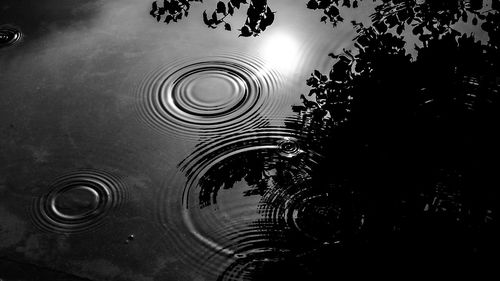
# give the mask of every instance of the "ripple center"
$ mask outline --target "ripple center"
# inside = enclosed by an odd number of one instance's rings
[[[98,207],[100,201],[100,197],[97,191],[90,187],[86,186],[71,186],[57,195],[53,200],[52,205],[54,212],[63,217],[71,218],[82,217],[87,215],[95,211]]]
[[[227,102],[235,93],[235,88],[233,84],[228,80],[216,75],[208,75],[204,77],[199,77],[193,81],[192,93],[192,97],[200,103],[205,104],[212,106],[220,106]]]

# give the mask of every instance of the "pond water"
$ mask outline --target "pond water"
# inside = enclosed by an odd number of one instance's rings
[[[246,36],[252,23],[248,5],[230,0],[216,19],[210,18],[219,1],[178,1],[183,5],[190,2],[189,14],[176,22],[163,23],[169,12],[149,0],[1,0],[0,15],[0,280],[273,280],[277,278],[314,278],[359,261],[360,255],[370,261],[384,250],[395,256],[457,255],[463,258],[484,257],[498,249],[497,232],[498,166],[487,164],[499,155],[495,134],[498,97],[498,19],[479,15],[498,15],[498,1],[455,1],[465,5],[457,17],[450,9],[453,29],[474,39],[469,45],[446,40],[449,31],[435,30],[436,38],[419,37],[417,20],[398,14],[402,32],[377,26],[371,46],[370,33],[351,21],[370,26],[380,1],[343,1],[268,0],[263,12],[258,36]],[[402,33],[404,46],[382,34]],[[344,20],[332,27],[337,18],[333,10],[337,5]],[[203,18],[205,9],[214,28],[209,28]],[[217,20],[225,15],[232,30]],[[252,7],[264,6],[266,1],[252,1]],[[444,19],[443,7],[432,7]],[[432,27],[419,35],[432,36]],[[387,1],[402,9],[400,1]],[[387,13],[382,21],[391,27]],[[267,28],[263,22],[275,16]],[[442,52],[455,54],[446,59]]]

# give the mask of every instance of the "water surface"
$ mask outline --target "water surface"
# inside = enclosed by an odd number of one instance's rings
[[[460,43],[456,56],[447,61],[438,50],[456,50],[454,44],[440,37],[435,43],[423,44],[409,23],[403,33],[405,45],[381,30],[363,33],[353,20],[370,26],[370,15],[377,10],[371,0],[339,5],[344,20],[333,27],[327,11],[309,1],[270,0],[268,4],[276,19],[258,36],[239,36],[246,17],[244,6],[229,18],[232,31],[206,27],[202,14],[217,8],[217,1],[192,2],[188,16],[166,25],[150,15],[153,1],[116,0],[106,1],[5,0],[0,5],[0,280],[75,280],[273,280],[279,278],[311,279],[355,263],[359,255],[372,262],[381,250],[406,257],[436,253],[464,257],[482,257],[498,248],[496,233],[498,193],[495,189],[497,166],[485,164],[498,153],[493,132],[498,101],[498,72],[484,70],[497,67],[493,34],[468,21],[455,23],[456,29],[467,35],[472,33],[480,43]],[[472,11],[482,11],[475,1],[464,1]],[[451,68],[457,70],[450,78],[438,75]],[[415,74],[409,64],[429,70]],[[484,11],[493,6],[495,1],[484,1]],[[348,50],[369,54],[354,58]],[[436,60],[436,68],[427,67]]]

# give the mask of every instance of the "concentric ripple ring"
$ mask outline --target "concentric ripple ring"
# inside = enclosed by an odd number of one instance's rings
[[[157,219],[171,241],[184,253],[186,261],[196,264],[206,273],[215,272],[225,267],[226,263],[265,253],[285,253],[290,251],[289,244],[282,239],[284,234],[281,227],[281,218],[273,219],[267,212],[272,210],[262,205],[267,193],[278,194],[274,189],[293,191],[288,186],[300,186],[304,182],[309,180],[313,170],[319,163],[322,156],[308,147],[306,136],[294,129],[274,126],[264,128],[258,128],[242,133],[210,139],[198,145],[193,153],[179,164],[181,171],[159,194],[156,209]],[[256,179],[264,188],[257,188]],[[179,235],[179,228],[182,232],[190,235]],[[254,176],[265,175],[261,180]],[[294,222],[283,221],[290,224]]]
[[[23,36],[21,32],[17,29],[11,26],[5,25],[4,26],[0,26],[0,48],[10,46],[21,40]]]
[[[184,60],[162,66],[146,76],[137,91],[138,97],[137,109],[141,120],[156,131],[171,135],[193,138],[223,134],[260,126],[262,122],[262,116],[268,116],[276,113],[283,104],[284,95],[277,92],[281,87],[282,79],[277,72],[267,69],[257,58],[249,58],[235,55],[231,55],[210,57],[196,60]]]
[[[127,195],[126,188],[121,182],[119,178],[106,172],[94,170],[80,170],[62,176],[57,179],[49,186],[48,191],[38,198],[33,201],[32,208],[30,213],[35,226],[44,231],[59,233],[79,233],[94,230],[103,224],[111,212],[116,210],[122,203],[126,201]]]

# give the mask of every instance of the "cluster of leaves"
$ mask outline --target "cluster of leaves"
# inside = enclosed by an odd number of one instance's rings
[[[476,26],[480,21],[489,23],[496,14],[484,10],[483,0],[449,0],[441,1],[419,0],[381,0],[371,17],[375,28],[381,33],[394,29],[397,34],[401,35],[409,25],[414,34],[419,36],[422,41],[426,41],[437,34],[443,34],[459,21],[467,22],[472,17],[471,23]],[[239,36],[247,37],[256,36],[267,29],[274,21],[274,13],[268,5],[267,0],[230,0],[226,2],[218,1],[216,8],[212,13],[203,12],[203,21],[209,28],[216,28],[222,24],[226,30],[232,30],[231,24],[226,21],[226,16],[233,16],[236,9],[240,9],[244,5],[249,5],[246,12],[247,17],[243,26],[239,30]],[[202,0],[164,0],[161,8],[158,1],[153,2],[150,14],[158,20],[167,23],[176,22],[189,14],[190,2],[202,2]],[[307,8],[315,10],[323,10],[324,16],[320,17],[322,22],[330,21],[335,26],[344,20],[341,14],[341,8],[359,8],[361,0],[308,0]],[[491,0],[491,10],[497,10],[500,5],[500,0]]]
[[[336,60],[329,73],[326,75],[316,70],[306,82],[311,88],[309,96],[314,98],[314,101],[306,99],[303,95],[304,107],[295,107],[296,111],[304,111],[305,108],[324,120],[328,120],[332,122],[334,126],[339,126],[349,121],[352,114],[353,106],[359,99],[358,93],[360,87],[364,87],[366,80],[375,79],[374,75],[388,76],[393,75],[398,76],[398,68],[386,68],[385,66],[392,62],[394,67],[407,67],[411,60],[411,56],[407,54],[404,48],[405,44],[404,38],[388,33],[379,33],[374,27],[364,28],[361,24],[357,24],[358,34],[356,41],[357,53],[347,50],[338,55],[331,53],[330,56]]]
[[[483,11],[483,0],[449,0],[443,1],[391,0],[387,1],[376,7],[376,12],[372,15],[372,19],[379,31],[383,32],[387,29],[396,28],[396,32],[400,34],[405,30],[405,26],[410,25],[414,28],[412,30],[415,35],[419,35],[421,41],[425,41],[432,36],[443,34],[459,21],[468,22],[469,18],[472,17],[472,24],[477,25],[480,20],[485,20],[487,15]]]
[[[245,23],[240,30],[239,36],[247,37],[256,36],[267,29],[274,21],[275,14],[268,5],[266,0],[234,0],[230,0],[226,3],[218,0],[216,8],[210,15],[205,10],[203,13],[203,22],[210,28],[216,28],[220,25],[224,26],[225,30],[231,31],[232,27],[230,23],[225,20],[229,16],[233,16],[236,10],[241,8],[244,5],[248,5],[247,12],[247,17]],[[188,16],[188,12],[190,7],[190,2],[204,2],[201,0],[165,0],[160,8],[157,1],[153,2],[150,14],[159,22],[163,19],[164,23],[176,22],[184,16]]]
[[[405,222],[409,228],[423,223],[444,233],[455,230],[465,237],[468,231],[482,225],[499,198],[498,192],[491,189],[498,166],[486,165],[500,155],[493,129],[498,126],[500,107],[500,52],[498,41],[500,18],[498,9],[479,13],[482,8],[478,1],[433,1],[395,1],[386,1],[378,7],[373,25],[367,27],[353,21],[357,33],[354,50],[330,55],[335,61],[329,73],[325,74],[315,70],[307,81],[312,99],[304,99],[303,105],[293,108],[304,116],[312,116],[309,128],[314,129],[328,124],[332,136],[329,140],[331,159],[338,159],[339,164],[329,163],[336,175],[353,184],[366,199],[368,219],[373,222],[371,230],[379,228],[383,221],[394,227],[398,218],[388,219],[392,216],[408,213],[419,221]],[[483,20],[481,27],[490,37],[487,44],[476,40],[472,35],[463,34],[453,29],[452,25],[463,18],[464,11]],[[417,55],[414,60],[406,51],[404,37],[390,29],[411,25],[423,44],[416,48]],[[379,15],[386,7],[398,4],[391,14]],[[434,175],[441,173],[450,174],[445,182]],[[413,201],[411,206],[401,202]],[[402,188],[400,183],[406,183],[407,188]],[[484,198],[484,194],[489,194],[492,198]],[[359,164],[367,163],[365,168]],[[413,14],[409,13],[408,4]]]
[[[229,0],[226,5],[223,1],[218,1],[216,10],[211,15],[210,19],[205,11],[203,14],[204,23],[211,28],[216,28],[218,25],[224,23],[225,30],[232,30],[231,25],[224,20],[228,15],[233,16],[235,9],[240,9],[241,5],[248,4],[247,12],[247,17],[243,26],[240,30],[240,36],[247,37],[258,35],[274,22],[274,13],[267,4],[267,0],[251,0],[249,4],[246,0]]]
[[[191,6],[191,2],[203,2],[203,0],[164,0],[161,6],[158,3],[161,1],[155,1],[152,3],[152,7],[150,11],[150,15],[156,19],[159,23],[162,19],[164,23],[176,22],[182,19],[183,16],[187,17],[189,13],[189,10]]]
[[[315,10],[318,9],[323,10],[324,14],[321,19],[322,22],[326,22],[328,19],[332,23],[334,27],[340,22],[343,22],[344,18],[340,14],[339,5],[349,8],[358,8],[360,0],[341,0],[343,1],[337,0],[309,0],[307,4],[307,8]]]
[[[200,179],[199,184],[200,189],[199,194],[199,200],[200,208],[204,208],[217,203],[218,194],[221,189],[232,189],[237,182],[244,180],[249,187],[242,196],[259,195],[263,195],[265,191],[269,188],[272,175],[268,172],[274,168],[268,166],[272,162],[266,153],[258,153],[248,153],[242,157],[233,157],[219,163],[213,167]]]
[[[487,32],[489,36],[489,40],[488,44],[492,47],[496,49],[500,49],[500,12],[495,12],[497,13],[488,13],[486,16],[485,20],[482,24],[481,26],[483,30]],[[500,11],[500,1],[496,1],[497,5],[495,7],[494,5],[496,11]]]
[[[490,113],[495,105],[499,102],[500,86],[498,82],[498,73],[500,73],[500,54],[495,48],[481,44],[471,36],[450,33],[439,39],[435,38],[429,41],[427,47],[418,48],[418,56],[414,64],[416,69],[421,71],[427,69],[422,78],[426,78],[419,84],[418,93],[422,107],[431,107],[434,115],[452,114],[459,116],[466,113],[469,118],[471,113],[475,116]],[[483,117],[481,123],[488,123],[489,117]]]
[[[284,157],[279,157],[275,151],[261,151],[251,151],[243,154],[228,158],[218,163],[209,169],[199,180],[199,204],[201,209],[217,203],[218,194],[220,190],[232,189],[237,182],[244,181],[248,187],[242,193],[243,197],[252,196],[262,196],[277,186],[286,187],[299,179],[304,172],[295,167],[292,163],[297,164],[301,159],[291,161]]]
[[[380,32],[384,32],[389,29],[395,29],[396,33],[400,35],[404,32],[407,26],[411,26],[414,34],[421,36],[422,42],[431,37],[431,34],[442,34],[461,19],[465,23],[472,16],[472,24],[477,25],[479,20],[484,21],[488,16],[488,11],[484,11],[483,0],[447,0],[441,1],[419,0],[374,0],[374,2],[382,2],[376,6],[375,11],[371,16],[374,27]],[[323,10],[324,14],[321,19],[322,22],[330,21],[335,26],[343,20],[339,10],[341,6],[347,8],[357,8],[362,0],[311,0],[307,3],[307,7],[314,10],[318,9]],[[500,1],[496,0],[492,0],[492,9],[495,10],[496,6],[500,5]]]
[[[308,98],[302,94],[303,104],[293,108],[298,114],[300,122],[287,122],[286,127],[300,132],[311,141],[307,145],[327,156],[311,176],[311,186],[322,188],[326,185],[341,186],[355,198],[352,209],[345,212],[360,213],[367,222],[357,240],[382,245],[385,250],[397,252],[399,248],[415,247],[408,251],[452,253],[457,249],[468,251],[473,248],[488,251],[498,232],[492,231],[491,217],[498,215],[499,192],[494,188],[500,184],[497,178],[498,166],[487,164],[500,157],[499,140],[495,133],[500,117],[500,87],[498,74],[500,70],[500,17],[498,0],[492,0],[492,10],[484,11],[483,1],[469,0],[382,0],[371,17],[374,25],[368,26],[352,21],[357,34],[353,50],[330,55],[335,61],[330,71],[326,74],[316,70],[306,82],[311,87]],[[227,159],[211,168],[200,180],[199,206],[206,207],[216,203],[219,190],[231,188],[243,179],[249,187],[242,196],[258,195],[265,196],[271,185],[289,182],[293,164],[289,159],[278,161],[269,153],[263,152]],[[257,35],[272,23],[272,12],[265,1],[250,1],[245,25],[241,30],[241,36]],[[334,25],[343,20],[340,14],[342,7],[357,8],[360,1],[310,0],[307,8],[324,10],[322,21],[330,20]],[[247,2],[219,2],[211,17],[204,13],[204,21],[210,27],[214,28],[223,23],[226,29],[232,28],[224,19]],[[460,21],[467,22],[471,16],[473,25],[478,25],[489,34],[489,42],[484,44],[453,29],[453,25]],[[403,33],[409,26],[423,43],[416,51],[416,60],[407,53]],[[397,239],[406,240],[405,247],[398,247]],[[347,221],[360,215],[344,215]]]
[[[411,57],[405,53],[405,43],[404,39],[395,34],[401,34],[407,24],[412,24],[414,34],[420,34],[419,38],[425,47],[431,44],[436,48],[438,42],[448,42],[448,46],[452,51],[460,46],[475,45],[474,52],[488,67],[491,71],[497,71],[499,56],[500,12],[494,9],[480,13],[483,8],[482,0],[460,1],[456,0],[442,1],[389,0],[385,0],[376,8],[376,12],[372,15],[373,25],[365,28],[362,23],[352,22],[357,34],[355,41],[355,49],[341,54],[330,54],[336,61],[328,74],[323,74],[316,70],[307,81],[307,85],[311,87],[309,96],[313,96],[314,100],[308,100],[303,96],[303,106],[295,107],[295,111],[308,111],[318,117],[332,121],[333,125],[337,126],[346,122],[352,114],[353,106],[360,98],[353,93],[359,92],[359,86],[375,79],[374,75],[386,77],[399,77],[398,73],[390,70],[403,69],[409,71],[406,76],[417,72],[418,66],[423,73],[428,73],[422,65],[422,54],[418,63],[411,63]],[[491,36],[487,46],[481,46],[480,42],[471,43],[472,38],[456,40],[462,35],[451,27],[468,13],[472,13],[483,21],[481,27]],[[462,57],[454,57],[456,62],[465,61],[464,57],[471,57],[468,53],[464,52]],[[416,49],[421,54],[426,53],[427,48]],[[393,27],[397,29],[396,33],[390,32]],[[429,77],[436,85],[440,83]],[[433,69],[430,63],[424,66]],[[459,45],[453,44],[453,40],[458,41]],[[330,1],[333,6],[338,1]],[[481,68],[473,68],[481,73]],[[412,85],[414,81],[408,81],[408,85]],[[498,4],[491,7],[499,9]],[[386,67],[392,63],[392,69]],[[496,81],[491,76],[489,80]],[[438,72],[435,77],[440,77]]]
[[[404,37],[387,31],[381,32],[374,26],[365,27],[356,23],[358,34],[354,50],[331,56],[336,60],[329,73],[324,74],[316,70],[307,81],[313,98],[294,108],[303,116],[308,116],[311,123],[306,123],[305,130],[321,132],[320,127],[328,127],[330,138],[318,140],[326,142],[324,181],[332,181],[346,184],[361,197],[359,201],[367,222],[364,234],[357,238],[376,244],[381,243],[389,251],[397,251],[398,247],[393,241],[402,240],[407,251],[417,254],[425,251],[453,256],[453,253],[467,254],[474,249],[485,255],[494,249],[497,222],[499,193],[493,186],[500,184],[497,179],[498,165],[488,163],[500,156],[500,150],[497,145],[500,140],[494,133],[500,119],[500,51],[494,43],[485,44],[468,35],[452,30],[431,37],[418,49],[415,60],[406,52]],[[491,22],[492,31],[499,24]],[[388,237],[394,240],[382,243]]]

